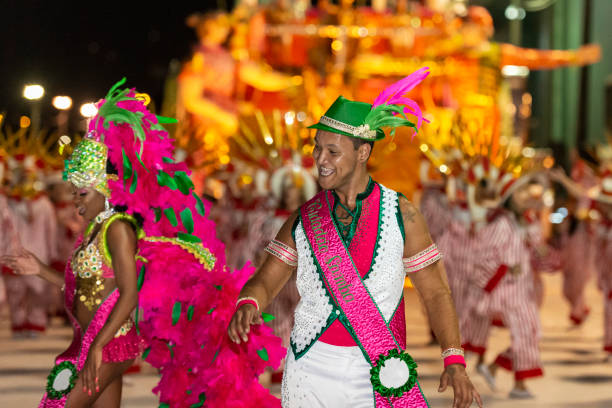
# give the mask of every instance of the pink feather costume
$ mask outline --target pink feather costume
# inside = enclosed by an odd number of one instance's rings
[[[127,206],[126,215],[138,214],[142,219],[142,231],[138,235],[138,252],[136,258],[138,276],[139,298],[134,329],[145,343],[143,358],[159,370],[161,377],[153,392],[159,396],[161,407],[209,406],[254,407],[280,407],[280,402],[258,383],[258,376],[268,366],[276,368],[285,354],[280,341],[266,325],[258,326],[251,332],[249,342],[238,345],[231,342],[226,332],[239,291],[254,270],[248,267],[232,272],[225,267],[224,245],[216,237],[214,223],[204,216],[208,209],[195,193],[185,163],[174,163],[172,141],[160,123],[172,123],[168,118],[158,117],[149,111],[133,90],[118,90],[124,80],[112,88],[105,98],[98,103],[99,113],[89,123],[89,134],[95,134],[108,148],[108,159],[118,170],[118,180],[108,180],[111,206]],[[103,326],[119,294],[115,290],[101,305],[81,343],[79,326],[75,324],[75,339],[69,349],[57,358],[59,364],[65,356],[74,356],[77,347],[82,348],[79,359],[75,364],[78,372],[86,358],[86,352],[96,334]],[[74,291],[74,276],[69,267],[66,272],[66,304],[69,314]],[[64,397],[40,405],[46,407],[64,407]]]

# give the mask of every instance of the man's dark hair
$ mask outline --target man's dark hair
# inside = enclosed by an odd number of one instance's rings
[[[364,144],[369,144],[371,148],[370,151],[370,156],[371,154],[373,149],[374,143],[374,141],[367,141],[362,139],[356,138],[351,138],[351,140],[353,144],[355,150],[360,149],[358,148]]]

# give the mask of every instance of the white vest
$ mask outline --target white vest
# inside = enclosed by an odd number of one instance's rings
[[[386,321],[390,321],[402,298],[405,275],[402,261],[404,246],[404,240],[402,228],[397,218],[402,216],[399,212],[399,193],[380,185],[382,200],[380,212],[380,220],[379,235],[375,253],[375,259],[372,267],[364,282]],[[301,297],[295,311],[295,321],[291,336],[291,346],[297,359],[303,355],[321,335],[331,322],[334,305],[326,290],[317,270],[313,255],[301,222],[300,220],[295,231],[295,241],[298,254],[297,287]]]

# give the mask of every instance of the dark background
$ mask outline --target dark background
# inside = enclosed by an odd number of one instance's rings
[[[174,59],[181,61],[189,57],[197,39],[193,30],[185,25],[185,18],[193,12],[217,9],[217,1],[187,1],[177,0],[168,2],[148,1],[57,1],[11,0],[0,2],[0,113],[5,113],[8,125],[18,126],[20,115],[30,113],[30,102],[21,97],[25,83],[39,83],[45,88],[45,95],[41,101],[43,127],[52,125],[51,118],[57,112],[50,102],[55,95],[68,95],[73,99],[72,120],[80,119],[79,108],[82,103],[100,99],[114,83],[124,76],[128,79],[127,85],[149,93],[159,107],[161,103],[163,87],[170,61]]]

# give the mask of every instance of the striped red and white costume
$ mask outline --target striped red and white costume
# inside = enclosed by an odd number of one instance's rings
[[[570,319],[576,324],[581,324],[588,314],[589,309],[585,297],[585,289],[594,272],[594,264],[596,256],[596,250],[593,229],[589,222],[585,221],[578,221],[575,230],[571,233],[564,234],[561,238],[563,281],[563,295],[570,304]]]
[[[602,290],[604,305],[604,350],[612,354],[612,268],[610,264],[612,261],[612,219],[606,218],[597,226],[597,253],[596,264],[600,286]]]
[[[435,243],[440,239],[451,221],[451,217],[450,208],[447,197],[442,188],[431,186],[424,186],[420,202],[420,210],[428,226],[430,235]]]
[[[8,203],[13,215],[11,220],[24,248],[33,253],[44,263],[48,264],[56,257],[57,249],[57,223],[53,207],[49,199],[44,194],[31,199],[10,199]],[[47,309],[49,302],[49,285],[46,281],[35,275],[15,275],[11,270],[3,270],[11,319],[12,329],[14,333],[26,331],[45,331],[48,322]]]
[[[589,309],[585,297],[585,289],[594,272],[596,254],[594,228],[588,220],[577,220],[576,228],[562,236],[561,241],[563,272],[564,276],[563,291],[564,296],[570,304],[570,319],[576,324],[581,324],[589,313]],[[571,172],[571,178],[586,190],[598,185],[598,180],[594,171],[582,160],[576,160]],[[593,204],[590,198],[584,196],[578,198],[576,213],[587,211],[592,208]]]
[[[474,243],[469,239],[469,235],[470,226],[460,219],[460,213],[465,213],[468,211],[458,207],[452,209],[454,217],[449,223],[444,233],[436,242],[440,251],[444,254],[445,260],[445,267],[451,292],[454,302],[459,322],[460,332],[464,338],[464,326],[469,314],[471,307],[470,300],[467,296],[468,279],[473,270],[474,254],[472,253]]]
[[[498,356],[495,362],[501,367],[514,371],[517,380],[543,375],[541,367],[539,349],[540,325],[537,307],[533,294],[533,278],[530,263],[530,259],[524,237],[514,216],[508,212],[496,211],[484,226],[465,236],[465,244],[473,258],[473,271],[468,277],[467,296],[471,309],[462,322],[465,349],[482,355],[486,350],[490,327],[493,319],[500,318],[511,333],[511,348]]]
[[[533,293],[536,303],[540,308],[543,303],[544,289],[540,274],[546,272],[554,272],[562,269],[561,256],[558,250],[554,248],[546,242],[540,220],[535,212],[529,210],[522,213],[520,225],[529,253],[531,266],[534,279],[534,289]]]

